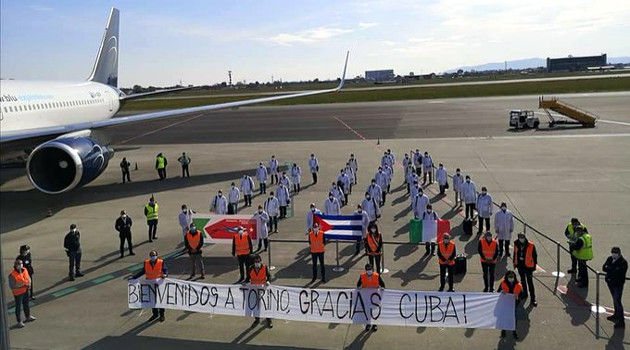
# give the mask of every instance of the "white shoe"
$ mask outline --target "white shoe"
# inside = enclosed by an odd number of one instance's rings
[[[37,319],[33,316],[28,316],[30,317],[26,318],[25,322],[31,322],[36,320]]]
[[[16,326],[18,328],[24,328],[25,326],[23,322],[18,322]]]

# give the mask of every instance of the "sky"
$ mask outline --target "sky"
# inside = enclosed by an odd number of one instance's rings
[[[111,6],[119,8],[121,15],[120,31],[119,86],[167,86],[179,83],[199,85],[226,82],[228,69],[232,71],[233,82],[267,82],[273,79],[286,81],[335,79],[341,75],[345,53],[350,50],[347,77],[363,76],[366,70],[393,69],[396,74],[443,72],[457,67],[535,57],[557,57],[606,54],[610,57],[630,56],[630,0],[528,0],[343,0],[296,1],[292,0],[128,1],[24,1],[0,0],[0,77],[7,79],[83,80],[89,77]]]

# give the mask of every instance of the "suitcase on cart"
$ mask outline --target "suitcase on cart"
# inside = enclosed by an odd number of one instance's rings
[[[465,274],[467,270],[467,262],[466,255],[458,255],[455,259],[455,264],[453,268],[453,273],[454,275]]]

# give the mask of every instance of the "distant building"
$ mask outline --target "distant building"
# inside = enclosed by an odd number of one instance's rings
[[[562,72],[585,71],[590,67],[599,67],[607,65],[607,54],[603,54],[599,56],[592,56],[574,57],[570,56],[565,58],[547,58],[547,72]]]
[[[395,81],[396,77],[393,69],[389,69],[391,70],[380,70],[366,71],[365,74],[365,78],[367,81],[374,82],[388,82]]]

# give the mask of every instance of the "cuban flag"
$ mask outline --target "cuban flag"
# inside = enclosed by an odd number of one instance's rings
[[[319,223],[319,227],[324,234],[324,239],[329,240],[359,241],[363,238],[362,215],[328,215],[318,214],[314,216],[314,221]]]

